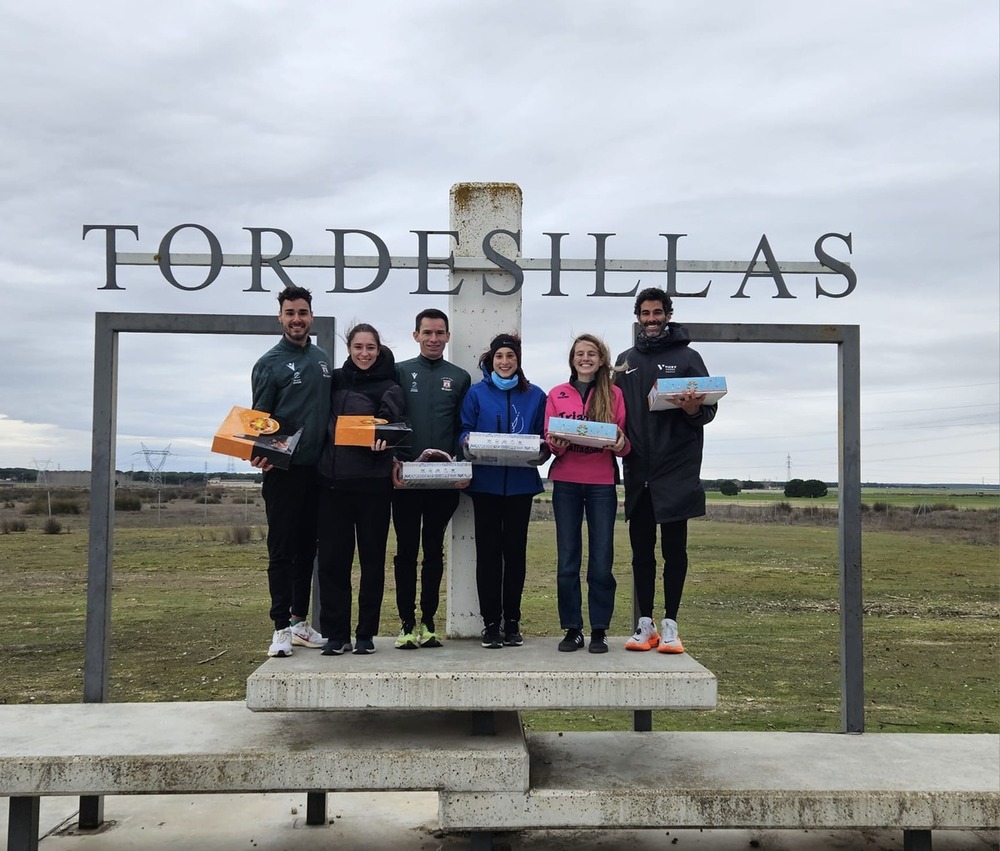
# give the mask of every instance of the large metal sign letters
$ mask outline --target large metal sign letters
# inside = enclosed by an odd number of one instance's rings
[[[105,290],[124,290],[118,279],[119,265],[156,265],[167,283],[181,291],[197,291],[212,285],[225,265],[250,268],[250,284],[245,292],[266,292],[262,274],[266,268],[284,286],[294,283],[289,270],[297,268],[333,268],[333,285],[327,293],[371,293],[385,284],[392,269],[417,270],[417,285],[410,295],[456,295],[469,284],[464,276],[450,289],[431,289],[429,271],[467,272],[485,293],[508,297],[520,293],[526,271],[549,271],[548,290],[542,295],[553,297],[566,296],[562,272],[594,272],[591,297],[634,297],[642,282],[627,290],[610,290],[605,276],[610,272],[666,273],[666,290],[672,297],[707,297],[713,281],[694,293],[679,288],[678,275],[694,273],[741,274],[742,279],[730,298],[749,298],[748,283],[754,278],[768,278],[772,285],[756,292],[770,292],[772,298],[795,298],[784,277],[790,274],[815,276],[815,297],[842,298],[854,292],[858,278],[849,263],[833,254],[832,242],[852,253],[852,235],[830,232],[819,236],[812,249],[817,262],[778,262],[766,235],[761,236],[749,261],[683,261],[678,258],[678,243],[687,234],[659,233],[666,241],[665,260],[624,260],[607,258],[607,243],[614,233],[588,233],[595,240],[593,259],[562,259],[563,232],[543,232],[549,240],[549,257],[520,259],[522,231],[497,228],[486,234],[481,243],[482,258],[457,257],[452,249],[446,256],[430,256],[430,237],[448,237],[458,247],[460,232],[452,230],[413,230],[417,244],[417,256],[394,256],[380,235],[364,229],[328,228],[334,240],[333,256],[293,255],[293,239],[285,229],[248,226],[250,254],[224,254],[220,239],[204,225],[190,223],[174,226],[162,237],[155,253],[122,253],[117,250],[118,233],[125,232],[140,238],[138,225],[84,224],[83,237],[92,231],[105,232]],[[196,231],[205,242],[208,254],[178,254],[171,251],[174,239],[183,232]],[[207,266],[203,280],[182,284],[173,273],[176,266]],[[371,281],[359,286],[348,286],[345,275],[346,268],[369,268],[375,270]],[[372,256],[351,256],[346,253],[347,238],[368,243],[377,253]],[[504,272],[504,287],[495,287],[487,278],[487,272]],[[838,287],[826,288],[818,275],[842,277]],[[264,235],[279,245],[278,250],[264,255]]]

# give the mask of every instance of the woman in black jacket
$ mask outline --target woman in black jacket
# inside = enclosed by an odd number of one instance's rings
[[[352,595],[351,574],[356,541],[360,564],[359,612],[353,651],[356,655],[375,652],[373,638],[377,633],[384,589],[385,559],[391,507],[392,452],[387,452],[385,441],[376,441],[370,446],[337,446],[333,440],[340,415],[367,415],[395,422],[403,419],[404,396],[396,380],[394,357],[389,349],[382,345],[376,328],[362,323],[352,328],[347,337],[349,357],[333,374],[330,421],[327,442],[317,468],[322,489],[319,507],[318,568],[321,602],[320,628],[327,640],[322,655],[339,655],[352,650],[350,631]]]

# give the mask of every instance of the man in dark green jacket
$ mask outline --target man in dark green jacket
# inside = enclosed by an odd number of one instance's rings
[[[459,502],[459,488],[408,490],[399,483],[397,464],[392,515],[397,544],[394,566],[397,605],[402,628],[394,646],[401,649],[442,646],[433,621],[437,611],[444,564],[444,534]],[[406,401],[406,418],[412,430],[411,447],[397,451],[397,461],[416,460],[426,449],[437,449],[456,456],[462,401],[471,384],[468,372],[444,359],[444,349],[450,338],[448,316],[440,310],[430,308],[417,313],[413,335],[421,350],[417,357],[397,364],[397,376]],[[417,559],[421,542],[423,546],[420,600],[421,620],[416,620]]]
[[[324,441],[329,416],[332,372],[328,354],[309,340],[313,318],[310,290],[289,285],[278,295],[280,324],[283,331],[282,339],[256,362],[252,372],[252,408],[270,413],[283,427],[303,430],[288,471],[270,466],[266,457],[255,457],[250,463],[264,471],[262,490],[268,524],[268,582],[271,599],[270,617],[275,627],[268,655],[274,657],[292,656],[292,645],[316,648],[324,646],[326,639],[313,629],[307,620],[317,535],[318,489],[315,470]]]

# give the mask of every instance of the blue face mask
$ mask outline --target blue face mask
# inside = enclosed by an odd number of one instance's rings
[[[494,386],[505,391],[514,389],[518,386],[519,378],[516,373],[509,378],[502,378],[495,370],[491,374],[491,380]]]

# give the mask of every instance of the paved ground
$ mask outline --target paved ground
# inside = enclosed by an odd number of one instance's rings
[[[118,796],[105,798],[106,830],[84,835],[75,830],[77,798],[43,798],[41,809],[41,851],[122,851],[127,848],[148,851],[374,851],[466,851],[468,836],[437,831],[437,796],[434,792],[331,793],[328,797],[329,828],[305,826],[305,794],[161,796]],[[902,831],[728,831],[666,830],[624,831],[565,830],[561,831],[533,831],[496,835],[497,847],[518,851],[651,851],[655,849],[710,851],[744,851],[751,848],[780,851],[902,851]],[[995,851],[1000,848],[1000,836],[992,832],[934,831],[934,851]],[[0,835],[5,835],[8,809],[6,800],[0,798]]]

